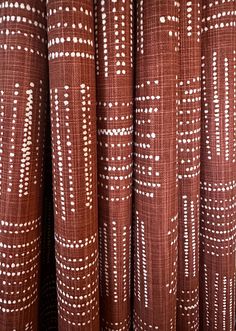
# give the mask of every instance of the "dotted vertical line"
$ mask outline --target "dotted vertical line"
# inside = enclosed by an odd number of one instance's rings
[[[213,100],[213,104],[215,125],[216,133],[215,131],[216,141],[216,155],[220,156],[221,155],[220,132],[220,110],[219,103],[218,86],[218,82],[217,63],[217,52],[213,52],[213,95],[214,93]]]
[[[133,68],[133,34],[134,30],[133,25],[133,0],[131,0],[130,3],[130,54],[131,68]]]
[[[199,3],[196,5],[198,6],[197,15],[198,13],[197,18],[197,42],[201,43],[199,42],[201,42],[201,37],[200,39],[201,35],[201,4]]]
[[[192,6],[192,1],[188,1],[186,5],[188,7],[186,8],[187,14],[187,18],[188,22],[187,29],[187,36],[190,37],[192,36],[192,9],[193,11]]]
[[[136,22],[136,49],[137,53],[140,52],[140,20],[139,5],[139,1],[136,1],[136,11],[137,15]]]
[[[229,112],[230,105],[229,98],[229,62],[227,58],[224,59],[225,79],[225,160],[228,161],[229,161],[229,117],[230,119]]]
[[[140,9],[139,13],[140,17],[139,15],[139,22],[137,23],[140,27],[140,53],[143,54],[144,54],[144,24],[143,26],[144,22],[143,20],[144,16],[143,11],[144,11],[143,4],[143,0],[141,0],[139,3],[139,11]]]
[[[94,30],[95,36],[95,44],[96,62],[96,74],[98,77],[100,73],[99,58],[99,50],[98,43],[99,45],[98,34],[98,9],[97,0],[94,0],[94,26],[95,32]]]
[[[118,267],[117,259],[118,261],[117,255],[118,257],[117,248],[117,226],[115,221],[113,221],[112,224],[112,233],[113,251],[113,260],[112,258],[113,264],[113,290],[114,302],[117,303],[118,301],[118,270],[117,265]]]
[[[104,288],[103,284],[105,283],[104,281],[104,277],[106,277],[105,271],[103,267],[103,254],[100,253],[99,256],[99,274],[100,292],[100,296],[103,296],[103,288]],[[102,227],[99,227],[99,252],[103,252],[104,248],[104,244],[103,229]]]
[[[70,203],[70,207],[71,205],[70,211],[75,214],[75,206],[74,193],[73,180],[72,171],[73,173],[72,166],[72,147],[71,149],[72,144],[70,134],[69,115],[68,115],[70,111],[69,103],[69,99],[68,101],[69,96],[68,92],[69,86],[65,85],[64,88],[64,98],[63,103],[65,107],[65,126],[66,136],[65,134],[66,140],[66,146],[68,171],[69,175],[68,174],[69,182],[69,187],[70,195],[69,193]]]
[[[131,267],[132,251],[131,247],[132,235],[132,230],[130,225],[129,230],[129,245],[128,243],[129,251],[129,276],[128,291],[128,297],[130,297],[131,293]]]
[[[191,241],[192,257],[192,261],[189,259],[192,263],[193,273],[193,277],[196,277],[196,260],[197,262],[196,256],[197,252],[196,251],[196,233],[195,214],[195,210],[194,201],[192,201],[190,202],[191,220],[191,234],[192,236]],[[198,199],[197,201],[197,207],[198,205]]]
[[[105,7],[105,0],[101,0],[101,10],[100,8],[102,15],[101,13],[102,18],[103,34],[103,40],[102,45],[103,43],[104,62],[104,73],[105,77],[108,77],[108,51],[107,44],[108,40],[107,39],[106,22],[106,18]]]
[[[136,240],[136,254],[135,262],[136,260],[135,273],[135,282],[134,286],[135,296],[137,297],[138,301],[141,301],[141,283],[140,274],[141,276],[140,268],[141,264],[140,251],[140,229],[139,224],[138,211],[136,211],[136,226],[135,230]]]
[[[215,292],[214,290],[214,320],[212,321],[214,325],[214,329],[217,330],[218,328],[218,310],[219,304],[218,300],[219,284],[219,275],[217,272],[215,275],[214,288]]]
[[[234,101],[233,108],[233,116],[234,130],[233,135],[234,139],[233,146],[233,163],[235,163],[236,161],[236,52],[234,49],[233,54],[233,68],[234,76],[233,81],[234,79],[233,87],[234,85],[233,92]]]
[[[141,221],[141,234],[142,252],[142,262],[141,260],[143,273],[144,289],[144,303],[146,308],[148,308],[148,288],[147,271],[147,264],[146,247],[145,236],[144,223],[145,222]]]
[[[27,101],[25,110],[24,131],[22,149],[21,148],[22,153],[21,166],[20,172],[21,172],[20,176],[19,187],[19,197],[22,197],[22,195],[27,195],[29,194],[28,189],[29,181],[30,159],[31,152],[32,138],[31,136],[32,132],[32,123],[33,95],[33,91],[34,83],[32,82],[31,81],[30,86],[31,88],[26,91],[27,97]]]
[[[210,161],[212,159],[211,146],[210,142],[209,125],[208,127],[209,122],[208,117],[209,109],[209,105],[207,101],[206,92],[206,79],[205,60],[205,56],[202,56],[201,61],[202,59],[202,65],[201,63],[202,71],[202,97],[204,104],[203,102],[204,125],[205,143],[206,145],[207,155],[208,153],[207,157]]]
[[[184,229],[184,233],[183,235],[185,240],[184,241],[184,264],[185,268],[184,269],[184,273],[185,277],[189,277],[189,247],[188,228],[188,209],[187,196],[185,195],[182,197],[183,201],[183,213]]]
[[[125,226],[123,227],[122,238],[122,257],[123,261],[122,265],[123,273],[123,302],[127,301],[127,274],[128,276],[126,264],[127,258],[127,231],[126,233],[127,227]]]
[[[230,328],[228,329],[233,330],[233,321],[234,319],[233,314],[235,314],[235,310],[233,305],[233,301],[235,297],[233,295],[233,281],[230,277],[229,282],[229,310]]]
[[[222,294],[223,292],[222,303],[223,307],[222,312],[223,317],[222,318],[222,324],[223,330],[226,330],[226,320],[227,304],[227,279],[224,275],[223,280],[223,285]]]
[[[61,213],[62,213],[61,217],[64,222],[66,219],[65,197],[65,194],[63,184],[63,177],[64,179],[63,172],[63,159],[62,154],[63,156],[62,149],[62,144],[60,130],[60,126],[59,109],[58,90],[56,87],[54,90],[54,108],[55,112],[56,132],[56,138],[57,136],[56,146],[58,158],[59,181],[60,191],[60,199],[59,199],[61,206]]]
[[[204,292],[205,296],[205,300],[206,316],[206,324],[209,328],[210,324],[209,315],[209,295],[208,278],[207,267],[205,263],[204,266],[204,280],[205,294]]]
[[[90,113],[91,107],[90,109],[91,104],[90,95],[90,88],[84,84],[80,84],[80,91],[82,95],[82,109],[83,127],[82,125],[83,133],[83,139],[84,145],[83,149],[84,155],[84,162],[85,160],[84,167],[85,183],[86,189],[85,187],[86,193],[86,203],[85,205],[91,209],[92,209],[92,193],[93,189],[92,184],[92,178],[93,174],[92,167],[92,157],[91,146],[92,142],[91,127],[91,117]]]
[[[103,232],[103,236],[104,242],[103,240],[104,254],[104,265],[105,283],[105,288],[106,296],[109,296],[109,271],[108,254],[108,238],[107,229],[107,225],[108,224],[104,223]]]
[[[2,89],[0,92],[0,106],[1,104],[0,111],[0,194],[1,196],[2,182],[2,178],[3,164],[2,160],[3,150],[3,132],[4,134],[3,127],[4,127],[3,123],[5,111],[4,102],[4,92]]]
[[[12,184],[13,186],[12,179],[12,170],[14,165],[15,149],[15,143],[14,145],[15,139],[15,128],[17,113],[17,97],[19,94],[19,89],[18,91],[19,85],[19,83],[16,83],[15,86],[14,95],[13,106],[12,110],[13,110],[12,118],[11,137],[11,149],[9,157],[9,161],[8,178],[9,180],[7,190],[9,192],[13,191],[12,190]]]

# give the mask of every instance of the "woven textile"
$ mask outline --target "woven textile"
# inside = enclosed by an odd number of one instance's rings
[[[130,323],[130,301],[131,297],[130,288],[131,231],[132,176],[133,103],[133,59],[132,55],[133,49],[132,45],[133,35],[133,13],[132,0],[123,2],[97,1],[95,8],[96,48],[97,59],[96,63],[97,85],[97,120],[98,154],[98,193],[99,215],[100,257],[100,281],[101,313],[102,317],[101,324],[105,330],[114,329],[129,329]]]
[[[200,186],[200,150],[201,144],[200,140],[201,134],[201,47],[200,28],[202,7],[200,0],[193,3],[188,3],[180,9],[180,57],[179,90],[180,104],[179,103],[178,131],[178,174],[179,196],[178,220],[179,222],[179,236],[178,243],[179,249],[178,272],[177,317],[177,324],[178,328],[183,330],[198,329],[199,321],[199,228]]]
[[[48,50],[50,81],[50,95],[52,146],[55,228],[55,250],[57,281],[58,314],[59,329],[64,330],[68,328],[75,330],[79,328],[98,330],[99,324],[98,281],[98,245],[96,179],[96,119],[95,86],[94,28],[93,21],[93,1],[87,0],[82,4],[69,1],[48,1],[47,11],[48,23]]]
[[[9,0],[0,2],[0,331],[36,331],[41,330],[78,331],[150,331],[235,331],[236,271],[235,255],[236,245],[236,0],[193,0],[189,1],[155,0]]]
[[[179,50],[179,7],[177,3],[172,2],[168,5],[152,0],[146,4],[142,1],[137,1],[137,36],[136,59],[134,156],[134,306],[133,310],[134,330],[144,330],[148,327],[153,330],[163,329],[174,330],[176,322],[176,304],[178,241],[177,168],[177,130],[178,98]],[[156,314],[152,313],[156,308]]]
[[[236,21],[230,16],[236,14],[236,2],[232,1],[215,8],[206,1],[203,1],[202,36],[202,113],[201,186],[200,251],[200,290],[202,295],[200,303],[201,321],[201,329],[207,329],[232,330],[234,326],[235,274],[235,254],[236,218],[235,211],[236,177],[235,173],[236,167],[236,149],[235,139],[236,119],[235,115],[236,97],[236,40],[235,31]]]
[[[0,213],[1,222],[0,237],[0,268],[0,330],[36,330],[38,322],[38,297],[39,279],[41,222],[43,213],[42,208],[43,186],[43,155],[46,107],[48,88],[47,50],[46,17],[46,6],[44,1],[15,3],[1,1],[0,6],[0,73],[0,100],[1,104],[0,123]]]

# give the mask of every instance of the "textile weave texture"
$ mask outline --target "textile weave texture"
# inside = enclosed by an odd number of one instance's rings
[[[236,0],[76,0],[1,0],[0,5],[0,331],[77,331],[150,331],[235,331],[236,266]]]

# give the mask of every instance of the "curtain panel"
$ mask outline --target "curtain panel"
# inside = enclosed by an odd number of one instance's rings
[[[236,0],[194,0],[190,1],[168,0],[2,0],[0,4],[0,331],[74,330],[135,331],[231,331],[235,330],[236,271],[235,267],[236,233]]]

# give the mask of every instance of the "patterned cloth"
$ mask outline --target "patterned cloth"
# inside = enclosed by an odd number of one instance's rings
[[[233,331],[235,326],[236,176],[236,0],[194,0],[190,1],[156,0],[9,0],[0,2],[0,331],[75,330],[133,331]]]

